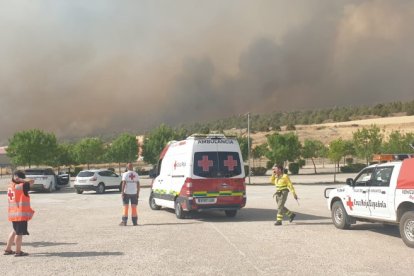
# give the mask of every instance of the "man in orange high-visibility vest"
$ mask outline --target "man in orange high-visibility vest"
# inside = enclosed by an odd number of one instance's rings
[[[8,188],[8,219],[13,223],[13,230],[10,234],[7,243],[6,248],[4,251],[4,255],[14,255],[15,257],[26,256],[29,254],[22,251],[21,248],[23,235],[29,235],[27,228],[28,222],[33,216],[34,212],[30,205],[30,198],[28,193],[31,187],[34,183],[34,180],[26,179],[24,171],[15,171],[12,177],[12,180]],[[15,243],[16,251],[12,250],[13,241]]]

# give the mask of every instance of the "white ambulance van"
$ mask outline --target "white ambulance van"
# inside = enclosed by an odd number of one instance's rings
[[[180,219],[185,218],[186,213],[190,211],[223,210],[228,217],[234,217],[239,209],[245,206],[246,202],[245,175],[242,156],[238,142],[234,137],[226,137],[220,133],[211,135],[193,135],[182,141],[170,141],[161,153],[157,168],[157,175],[153,181],[149,202],[150,208],[157,211],[162,207],[175,209],[176,216]]]

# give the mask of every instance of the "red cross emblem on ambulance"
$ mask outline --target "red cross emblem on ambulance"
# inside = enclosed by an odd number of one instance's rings
[[[353,205],[354,205],[352,201],[350,196],[348,196],[348,202],[347,200],[346,205],[351,209],[349,210],[353,210]]]
[[[232,155],[228,155],[228,156],[227,160],[224,160],[224,167],[225,165],[228,169],[228,171],[234,171],[234,168],[237,167],[238,163],[237,160],[234,160]]]
[[[202,160],[198,160],[197,164],[200,168],[201,166],[203,170],[203,172],[208,172],[210,167],[214,166],[213,165],[213,161],[208,159],[208,157],[207,155],[203,155],[202,158]]]

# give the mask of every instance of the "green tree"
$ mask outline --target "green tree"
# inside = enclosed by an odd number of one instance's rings
[[[343,155],[344,161],[344,165],[346,162],[346,157],[349,156],[355,156],[356,154],[355,148],[354,146],[354,142],[351,140],[344,140],[344,157]]]
[[[248,160],[248,138],[244,136],[239,136],[238,135],[237,140],[239,144],[242,155],[243,160],[246,161]],[[251,147],[252,140],[250,137],[250,145]]]
[[[410,144],[414,142],[414,135],[413,133],[409,133],[403,134],[399,131],[392,131],[388,137],[388,141],[384,143],[383,148],[383,152],[386,153],[394,154],[403,153],[409,153],[413,152],[413,150],[410,146]]]
[[[50,163],[57,149],[57,140],[54,134],[50,133],[46,133],[41,130],[37,129],[29,130],[15,133],[12,138],[9,139],[9,145],[7,149],[7,155],[11,158],[13,165],[28,165],[30,169],[32,165],[37,165]]]
[[[322,156],[323,152],[323,148],[324,146],[322,142],[318,140],[310,139],[306,139],[303,146],[302,151],[302,157],[305,158],[310,158],[312,161],[314,167],[314,171],[316,175],[317,174],[316,167],[314,159]]]
[[[369,128],[365,128],[359,129],[353,135],[353,140],[356,154],[360,157],[365,159],[367,164],[372,158],[373,154],[380,153],[382,144],[383,136],[380,129],[377,126],[373,125]]]
[[[137,160],[138,152],[138,146],[137,141],[135,136],[128,133],[123,133],[116,138],[112,143],[107,153],[108,159],[112,162],[117,162],[119,167],[119,173],[121,173],[121,162],[132,162]]]
[[[57,149],[54,156],[48,164],[52,166],[58,166],[56,167],[64,166],[68,166],[69,168],[69,173],[70,171],[70,166],[74,164],[76,164],[76,162],[74,154],[74,145],[70,143],[60,143],[62,144],[58,144]]]
[[[264,156],[266,156],[265,155],[267,151],[267,145],[265,142],[264,144],[258,145],[252,149],[252,150],[253,166],[254,168],[254,163],[255,159],[258,159]]]
[[[344,158],[345,154],[345,145],[344,141],[340,138],[330,142],[329,147],[328,155],[329,159],[333,161],[335,165],[334,176],[334,182],[336,182],[336,177],[337,167],[339,170],[339,163],[343,156]]]
[[[156,164],[159,156],[164,147],[166,146],[169,141],[177,139],[181,139],[173,129],[169,127],[162,123],[159,127],[153,130],[146,135],[145,135],[143,147],[143,153],[144,161],[150,164]]]
[[[104,145],[102,140],[98,138],[85,138],[81,140],[74,146],[74,153],[76,161],[82,164],[87,164],[87,168],[89,169],[89,165],[93,163],[99,163],[101,160],[103,156],[104,152]]]
[[[330,142],[329,147],[328,155],[329,159],[335,163],[335,170],[336,172],[338,167],[339,169],[339,163],[342,158],[345,154],[345,144],[342,138],[340,138]]]
[[[299,140],[297,135],[293,133],[289,133],[283,134],[276,133],[267,136],[267,142],[269,151],[266,152],[266,156],[271,162],[282,165],[287,161],[293,162],[300,156],[301,144]]]

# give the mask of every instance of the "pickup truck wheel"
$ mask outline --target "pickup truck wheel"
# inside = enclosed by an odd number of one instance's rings
[[[82,194],[83,192],[84,191],[80,189],[76,189],[76,193],[78,194]]]
[[[153,195],[151,192],[149,199],[149,204],[151,209],[154,210],[160,210],[161,208],[161,206],[157,205],[155,202],[154,197],[153,199]]]
[[[99,183],[96,191],[98,194],[102,194],[105,193],[105,187],[104,183]]]
[[[337,201],[333,204],[332,209],[332,220],[335,226],[336,227],[340,229],[348,229],[350,228],[349,217],[344,208],[342,203],[339,201]]]
[[[400,221],[400,223],[399,227],[401,236],[405,244],[409,247],[414,248],[414,211],[407,211],[409,212],[405,212]]]
[[[177,218],[180,219],[184,219],[185,217],[185,213],[182,208],[180,203],[176,200],[175,203],[175,213]]]
[[[225,210],[225,215],[228,217],[235,217],[237,213],[237,210]]]

